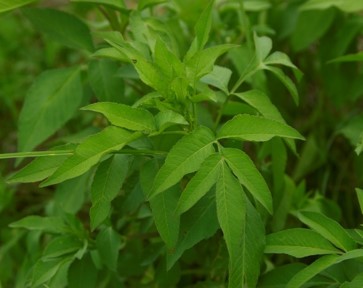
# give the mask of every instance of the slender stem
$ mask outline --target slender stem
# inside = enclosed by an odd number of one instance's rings
[[[244,31],[243,32],[245,33],[246,37],[247,44],[250,49],[252,49],[253,45],[252,38],[250,32],[250,25],[248,17],[244,7],[244,0],[239,0],[240,8],[240,10],[238,10],[239,17]]]
[[[72,150],[61,150],[59,151],[42,151],[28,152],[24,152],[8,153],[0,154],[0,159],[4,159],[21,158],[42,157],[55,156],[68,156],[73,155],[74,151]]]

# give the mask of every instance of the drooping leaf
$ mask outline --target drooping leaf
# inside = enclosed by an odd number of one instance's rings
[[[204,196],[212,187],[216,183],[219,173],[220,167],[223,162],[223,160],[220,154],[212,154],[204,161],[199,169],[195,175],[190,181],[182,193],[179,200],[176,212],[180,214],[188,210]]]
[[[210,85],[220,89],[222,91],[228,94],[228,86],[230,78],[231,78],[232,72],[230,69],[216,65],[214,65],[212,71],[208,74],[201,78],[202,82]]]
[[[291,127],[285,124],[269,119],[261,117],[246,114],[242,114],[236,116],[232,119],[225,123],[217,133],[217,138],[235,138],[248,141],[267,141],[276,136],[281,137],[287,138],[298,139],[303,140],[304,138],[301,134]]]
[[[170,251],[167,255],[167,269],[170,269],[182,255],[186,250],[194,246],[201,241],[210,237],[215,234],[215,233],[219,227],[216,211],[215,200],[213,193],[209,193],[204,197],[194,206],[184,214],[183,214],[181,218],[180,229],[180,234],[179,239],[176,246],[174,250]]]
[[[299,101],[299,97],[298,92],[296,86],[289,76],[287,76],[280,68],[269,66],[264,66],[264,69],[270,71],[280,80],[290,93],[296,105],[298,105]]]
[[[121,187],[124,181],[128,171],[129,157],[125,155],[115,155],[110,158],[102,162],[98,167],[93,180],[91,191],[91,198],[92,206],[90,209],[90,217],[92,230],[98,227],[109,215],[111,210],[111,201],[115,198]]]
[[[28,216],[10,224],[9,225],[10,227],[15,228],[24,228],[30,230],[38,230],[53,233],[64,233],[66,230],[66,225],[62,219],[58,217],[50,217],[32,216]]]
[[[179,195],[180,195],[180,189],[176,186],[174,186],[169,188],[158,194],[150,200],[150,204],[152,211],[153,217],[158,231],[161,237],[166,244],[169,249],[174,249],[175,246],[178,240],[180,219],[178,214],[175,213],[175,211]]]
[[[314,230],[332,243],[337,247],[345,251],[348,251],[354,249],[356,245],[353,239],[349,235],[347,231],[337,222],[320,213],[307,211],[303,211],[298,213],[298,219]]]
[[[182,115],[171,110],[166,110],[158,113],[155,117],[156,125],[159,132],[160,132],[171,126],[176,125],[187,125],[189,124],[186,120]]]
[[[355,0],[343,0],[345,1],[339,0],[310,0],[306,2],[299,8],[302,10],[311,10],[320,9],[325,10],[330,7],[334,6],[346,12],[357,12],[363,10],[363,2]]]
[[[121,11],[125,11],[126,9],[126,8],[123,1],[117,0],[71,0],[71,2],[84,3],[88,3],[102,5],[107,6],[111,8],[117,9]]]
[[[27,93],[25,100],[19,119],[19,140],[18,149],[21,151],[30,151],[39,144],[45,140],[65,124],[70,119],[80,106],[83,95],[83,90],[80,75],[80,70],[77,68],[66,68],[47,71],[42,73],[35,81]]]
[[[244,232],[243,229],[246,219],[246,205],[244,192],[239,182],[232,174],[227,165],[224,162],[221,167],[219,176],[216,187],[216,194],[217,214],[219,223],[222,230],[227,247],[229,256],[229,287],[243,287],[243,262],[241,262],[242,242]]]
[[[45,181],[41,185],[43,187],[56,184],[83,174],[100,161],[101,157],[107,154],[121,149],[128,143],[140,137],[137,131],[134,134],[124,130],[124,129],[113,126],[109,126],[97,134],[90,136],[76,148],[74,155],[70,157]]]
[[[330,266],[334,264],[339,256],[335,255],[326,255],[319,258],[305,268],[301,270],[296,274],[294,276],[287,284],[286,288],[296,288],[300,287],[316,275]]]
[[[254,39],[256,54],[256,56],[258,63],[262,63],[269,54],[271,52],[272,46],[272,40],[268,37],[264,36],[260,37],[255,33],[254,35]]]
[[[267,235],[266,242],[265,253],[281,253],[290,255],[298,258],[305,257],[313,255],[334,254],[340,253],[340,251],[333,246],[330,242],[316,232],[308,229],[302,228],[293,228],[284,230]]]
[[[59,10],[44,8],[28,8],[23,10],[25,15],[32,23],[36,29],[55,41],[72,48],[79,49],[84,49],[92,52],[94,49],[93,43],[88,26],[78,18],[68,13]]]
[[[150,193],[149,197],[151,198],[180,181],[184,175],[191,173],[199,169],[200,166],[203,162],[214,150],[212,146],[214,139],[214,135],[208,128],[201,126],[191,134],[187,135],[175,144],[168,154],[164,164],[160,169],[154,180],[152,191]]]
[[[134,108],[127,105],[123,104],[108,102],[99,102],[97,103],[91,104],[82,108],[82,110],[97,112],[102,114],[114,125],[120,127],[125,128],[136,131],[152,131],[156,130],[155,121],[153,115],[148,111],[144,109],[138,108]]]
[[[96,246],[100,256],[102,262],[106,267],[112,271],[116,271],[117,267],[117,262],[119,255],[119,250],[122,246],[121,237],[116,231],[114,231],[112,227],[107,227],[109,228],[104,229],[97,235],[96,240]]]
[[[34,2],[39,1],[37,0],[13,0],[11,1],[7,0],[0,0],[0,13],[12,10],[20,7],[31,3]]]
[[[248,189],[255,199],[261,203],[266,209],[271,215],[273,210],[272,203],[272,198],[271,193],[263,177],[258,170],[249,156],[242,151],[238,149],[232,148],[225,148],[222,150],[223,156],[232,171],[237,177],[241,184]]]
[[[96,60],[90,62],[88,68],[89,81],[92,88],[96,96],[99,101],[108,102],[106,101],[115,102],[120,102],[123,97],[124,87],[124,83],[122,79],[116,75],[119,68],[119,65],[112,61],[104,59]]]

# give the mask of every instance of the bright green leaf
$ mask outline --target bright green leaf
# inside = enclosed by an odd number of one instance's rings
[[[111,201],[117,196],[126,177],[128,171],[129,157],[125,155],[115,155],[99,164],[92,183],[91,196],[92,207],[90,209],[91,229],[93,230],[98,227],[109,215],[111,210]]]
[[[119,250],[122,246],[121,237],[116,231],[114,231],[112,227],[108,227],[99,233],[96,238],[96,246],[100,256],[101,260],[106,267],[112,271],[116,271],[117,267],[117,263],[119,255]]]
[[[71,0],[71,2],[84,3],[88,3],[100,5],[108,6],[108,7],[117,9],[121,11],[125,11],[126,9],[125,4],[124,6],[124,1],[118,0]]]
[[[177,208],[177,213],[180,214],[188,210],[204,196],[212,187],[216,183],[219,173],[220,167],[223,162],[223,160],[220,154],[212,154],[204,161],[194,177],[190,180],[188,184],[182,193],[179,200]]]
[[[363,2],[358,0],[310,0],[306,2],[299,8],[302,10],[320,9],[324,10],[329,8],[330,7],[334,6],[346,12],[358,12],[362,10],[363,10]]]
[[[269,119],[261,117],[246,114],[242,114],[236,116],[232,119],[225,123],[221,128],[217,134],[217,138],[235,138],[248,141],[267,141],[271,139],[276,136],[280,137],[304,140],[304,138],[301,134],[291,127],[285,124]]]
[[[259,37],[255,32],[254,36],[254,40],[256,52],[256,56],[258,63],[262,63],[269,54],[271,52],[272,46],[272,40],[269,38],[265,36]]]
[[[121,149],[128,143],[140,137],[140,136],[137,132],[133,134],[121,128],[109,126],[97,134],[90,136],[75,149],[75,154],[67,159],[46,181],[41,184],[43,187],[56,184],[83,174],[99,162],[102,157],[107,154]]]
[[[356,188],[355,190],[357,195],[358,200],[362,215],[363,213],[363,189]]]
[[[148,7],[156,5],[167,1],[165,0],[142,0],[138,1],[138,9],[141,10],[142,10]]]
[[[43,253],[42,258],[44,261],[48,261],[54,258],[60,257],[67,254],[73,253],[82,248],[83,243],[76,237],[75,236],[66,234],[67,235],[62,235],[55,238],[51,240],[45,248]]]
[[[25,15],[32,23],[38,31],[42,32],[50,38],[60,43],[75,49],[84,49],[92,52],[94,48],[89,28],[86,24],[76,17],[68,13],[58,10],[43,8],[28,8],[23,10]]]
[[[108,102],[99,102],[97,103],[91,104],[82,108],[82,110],[97,112],[102,114],[114,125],[120,127],[125,128],[136,131],[152,131],[156,130],[155,121],[153,115],[148,111],[144,109],[138,108],[134,108],[127,105],[123,104]]]
[[[208,74],[201,78],[202,82],[210,85],[219,89],[227,94],[228,94],[228,84],[232,74],[232,72],[230,69],[216,65],[214,65],[212,71]]]
[[[215,139],[213,133],[207,128],[201,126],[191,134],[187,135],[177,142],[170,151],[163,165],[156,176],[154,181],[152,190],[149,196],[150,198],[172,186],[180,181],[184,175],[197,171],[203,162],[214,151],[212,144]]]
[[[35,81],[28,92],[19,118],[19,144],[18,146],[20,151],[29,151],[45,140],[65,124],[74,115],[81,103],[83,95],[83,90],[80,75],[80,70],[77,68],[66,68],[43,72]]]
[[[337,222],[320,213],[307,211],[303,211],[298,213],[298,219],[314,230],[332,243],[337,247],[345,251],[351,250],[355,248],[355,243],[346,230]]]
[[[34,2],[38,1],[36,0],[10,0],[12,1],[6,0],[0,0],[0,13],[12,10],[17,8],[28,4]]]
[[[358,53],[346,55],[339,57],[336,58],[329,61],[328,63],[345,62],[359,62],[363,61],[363,52],[360,52]]]
[[[158,113],[155,117],[155,118],[157,129],[160,132],[164,131],[167,128],[174,125],[187,125],[189,124],[186,120],[182,115],[171,110],[166,110]]]
[[[284,230],[271,234],[267,235],[266,242],[265,253],[286,254],[296,257],[300,258],[314,255],[331,254],[337,254],[341,252],[334,247],[331,243],[321,236],[316,232],[308,229],[302,228],[293,228]]]
[[[264,179],[249,156],[241,150],[232,148],[224,148],[222,151],[223,155],[228,165],[232,171],[237,177],[242,185],[248,189],[255,199],[261,203],[271,215],[273,210],[272,203],[272,198],[271,193]]]

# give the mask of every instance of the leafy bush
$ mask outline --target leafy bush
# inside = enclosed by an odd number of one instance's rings
[[[2,21],[0,44],[2,74],[7,75],[1,86],[5,117],[12,119],[0,135],[5,138],[1,159],[14,159],[10,162],[2,161],[0,183],[1,242],[0,253],[0,286],[15,287],[361,287],[363,279],[363,230],[359,228],[363,208],[362,171],[363,127],[362,100],[363,92],[361,39],[363,24],[361,1],[308,0],[304,1],[233,0],[229,1],[153,0],[127,1],[103,0],[44,1],[24,7],[34,0],[13,0],[0,3]],[[18,118],[17,137],[8,137],[14,130]],[[25,86],[27,90],[24,100],[20,95]],[[18,152],[12,151],[16,139]],[[9,164],[19,167],[15,173]]]

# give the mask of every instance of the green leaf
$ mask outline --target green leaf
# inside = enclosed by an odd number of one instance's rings
[[[271,234],[267,235],[266,242],[265,253],[286,254],[299,258],[304,257],[315,255],[330,254],[337,254],[341,252],[332,245],[332,244],[319,234],[316,232],[308,229],[302,228],[293,228],[284,230]]]
[[[94,4],[107,6],[111,8],[117,9],[121,11],[125,11],[126,9],[125,4],[124,6],[124,1],[116,0],[71,0],[71,2],[82,3],[89,3]]]
[[[238,47],[237,45],[227,44],[222,45],[214,46],[197,52],[189,59],[186,60],[187,76],[191,81],[196,81],[213,70],[214,64],[218,57],[225,53],[229,50],[233,48]]]
[[[162,3],[166,2],[166,0],[139,0],[138,3],[138,10],[142,10],[151,6],[152,6]]]
[[[359,62],[363,61],[363,52],[359,52],[359,53],[345,55],[340,57],[338,57],[329,61],[328,63],[346,62]]]
[[[23,10],[26,17],[30,20],[37,30],[43,33],[53,40],[72,48],[88,50],[92,52],[94,49],[93,43],[88,26],[78,18],[68,13],[58,10],[43,8],[28,8]]]
[[[115,231],[114,231],[112,227],[108,227],[99,233],[96,238],[96,246],[100,256],[101,260],[106,267],[112,271],[117,271],[117,263],[119,255],[119,251],[122,245],[121,236]]]
[[[269,119],[261,117],[246,114],[242,114],[236,116],[232,119],[225,123],[217,133],[217,139],[228,138],[235,138],[248,141],[267,141],[271,139],[276,136],[280,137],[304,140],[304,138],[301,134],[291,127],[282,123]]]
[[[32,216],[28,216],[10,224],[8,225],[12,228],[24,228],[30,230],[38,230],[53,233],[63,233],[66,231],[66,227],[64,222],[61,218],[57,217],[50,217]]]
[[[269,54],[271,52],[272,46],[272,40],[266,36],[258,37],[256,33],[254,35],[254,39],[256,54],[256,56],[258,63],[262,63]]]
[[[208,74],[203,77],[202,77],[201,81],[204,83],[208,84],[219,89],[224,92],[228,95],[229,93],[228,84],[230,80],[232,73],[230,69],[223,67],[215,65],[214,65],[212,71]]]
[[[45,140],[65,124],[73,115],[77,110],[81,103],[83,95],[83,90],[80,75],[80,70],[77,68],[67,68],[65,69],[60,69],[43,72],[35,81],[28,92],[21,112],[19,118],[19,142],[18,149],[21,151],[29,151]]]
[[[71,261],[71,258],[57,258],[50,261],[44,261],[41,259],[36,262],[33,268],[32,274],[31,287],[35,288],[53,278],[60,269],[62,265],[63,264]]]
[[[343,0],[345,1],[339,0],[310,0],[306,2],[300,7],[301,10],[305,10],[322,9],[324,10],[330,7],[334,6],[346,12],[357,12],[363,10],[363,2],[355,0]]]
[[[79,260],[75,260],[70,267],[68,274],[68,282],[69,288],[85,288],[83,287],[92,288],[96,288],[97,282],[97,276],[98,272],[88,252],[83,258]]]
[[[337,247],[345,251],[351,250],[355,248],[355,243],[346,230],[337,222],[320,213],[307,211],[303,211],[298,213],[298,219],[314,230],[332,243]]]
[[[48,177],[55,172],[55,170],[70,156],[63,155],[58,156],[40,157],[35,159],[19,171],[12,175],[7,181],[9,183],[28,183],[41,181]],[[61,151],[64,149],[69,149],[74,145],[68,146],[69,145],[61,147],[55,148],[54,147],[54,151]],[[52,151],[49,151],[50,154]]]
[[[291,61],[288,55],[284,53],[277,51],[269,55],[263,62],[266,65],[281,65],[289,67],[293,69],[298,69]]]
[[[179,238],[174,250],[167,254],[167,269],[170,269],[182,255],[186,250],[194,246],[201,241],[210,237],[215,234],[215,233],[219,227],[216,211],[214,193],[208,193],[207,196],[203,197],[199,202],[184,214],[183,214],[181,218]]]
[[[238,180],[234,177],[226,164],[224,163],[221,168],[216,187],[216,194],[217,214],[219,223],[222,230],[227,247],[229,256],[229,287],[243,287],[243,267],[241,263],[241,249],[244,230],[243,229],[246,219],[246,206],[244,192]]]
[[[299,97],[298,92],[296,86],[292,80],[279,68],[274,67],[270,66],[264,66],[263,70],[264,69],[270,71],[278,78],[287,89],[290,93],[296,105],[298,105],[299,101]]]
[[[76,148],[74,155],[70,157],[45,181],[40,185],[43,187],[56,184],[83,174],[99,162],[102,157],[107,154],[121,149],[128,143],[140,137],[140,136],[137,132],[133,134],[121,128],[109,126],[97,134],[90,136]]]
[[[0,0],[0,13],[12,10],[17,8],[28,4],[34,2],[38,1],[36,0],[10,0],[12,1],[6,0]]]
[[[113,102],[119,102],[122,100],[124,88],[124,83],[122,78],[116,76],[119,66],[114,62],[109,60],[103,59],[95,60],[90,62],[88,67],[88,71],[89,81],[92,88],[98,100],[106,102],[108,101]]]
[[[212,187],[216,183],[223,160],[220,154],[216,153],[209,156],[202,164],[198,171],[190,181],[182,193],[179,200],[177,208],[177,213],[181,214],[188,210],[204,196]]]
[[[160,132],[164,131],[165,129],[174,125],[187,125],[189,124],[186,120],[182,115],[171,110],[166,110],[158,113],[155,117],[155,118],[157,129]]]
[[[294,32],[291,38],[291,44],[293,49],[297,52],[307,48],[310,45],[324,35],[329,28],[333,20],[336,12],[332,9],[328,9],[320,11],[315,10],[307,11],[302,11],[299,15]]]
[[[287,288],[298,288],[300,287],[316,275],[318,274],[330,266],[334,264],[339,256],[335,255],[326,255],[319,258],[308,266],[300,271],[296,274],[294,276],[288,283],[286,287]]]
[[[158,231],[161,237],[166,244],[169,249],[174,249],[175,246],[178,240],[179,228],[180,221],[179,216],[175,212],[176,207],[179,195],[180,195],[180,190],[177,186],[173,186],[158,194],[150,200],[150,206],[152,210],[153,217]]]
[[[272,214],[273,210],[272,198],[271,193],[263,177],[258,170],[253,162],[247,154],[242,151],[238,149],[232,148],[224,148],[222,151],[223,157],[232,171],[237,177],[240,183],[249,190],[253,197],[264,206],[269,213]]]
[[[99,226],[108,216],[111,210],[111,202],[118,194],[127,175],[129,162],[129,157],[125,155],[115,155],[99,164],[92,183],[91,194],[91,198],[92,206],[90,210],[91,229],[93,230]]]
[[[97,103],[91,104],[82,108],[82,110],[97,112],[102,114],[114,125],[120,127],[125,128],[136,131],[152,131],[156,130],[155,120],[152,114],[148,111],[144,109],[138,108],[134,108],[127,105],[123,104],[108,102],[99,102]]]
[[[363,213],[363,189],[357,188],[355,189],[357,196],[358,200],[362,215]]]
[[[160,169],[154,180],[153,187],[149,195],[150,199],[151,198],[177,183],[181,180],[184,175],[197,171],[205,159],[214,152],[213,146],[214,136],[212,132],[208,128],[201,126],[190,134],[185,136],[175,144],[168,154],[164,164]]]
[[[55,258],[60,257],[67,254],[73,253],[82,248],[83,244],[78,238],[72,235],[71,235],[65,234],[67,235],[63,235],[53,238],[48,244],[45,248],[42,257],[43,262],[44,261],[48,261],[53,259],[51,258]]]
[[[359,273],[359,274],[355,276],[352,280],[353,281],[343,283],[340,287],[341,288],[359,288],[363,287],[363,273]]]

